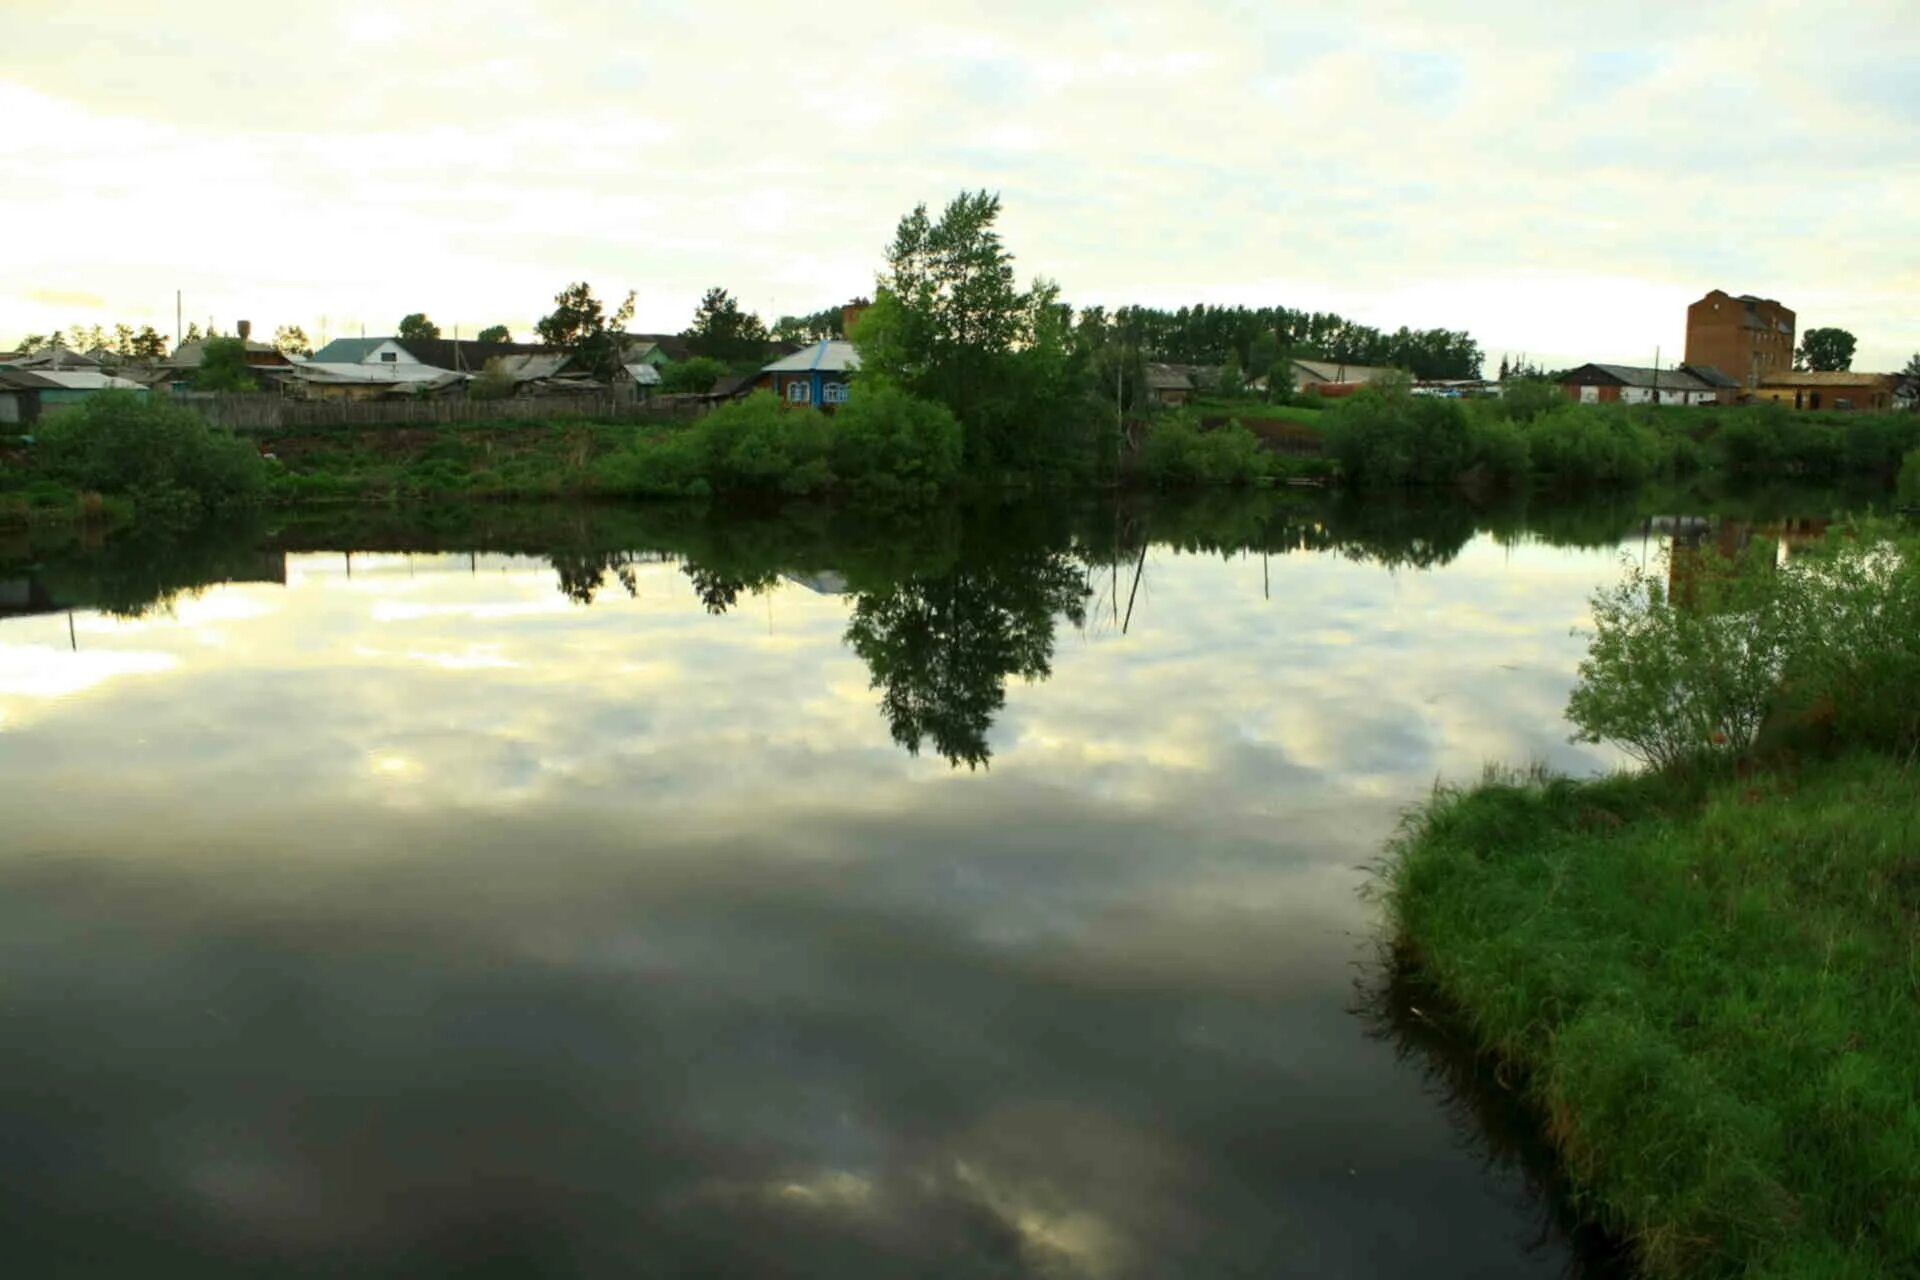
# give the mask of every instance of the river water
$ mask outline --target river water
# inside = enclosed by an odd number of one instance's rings
[[[1432,788],[1502,760],[1586,773],[1618,763],[1606,749],[1569,744],[1562,708],[1581,652],[1586,595],[1679,526],[1688,538],[1744,538],[1782,511],[1751,506],[1723,520],[1702,499],[1503,511],[1349,504],[1293,494],[1117,507],[1051,502],[862,519],[845,513],[510,508],[272,520],[178,537],[155,532],[0,546],[0,1235],[17,1275],[1568,1276],[1583,1265],[1536,1173],[1478,1119],[1433,1057],[1378,1012],[1378,908],[1361,891],[1400,814]]]

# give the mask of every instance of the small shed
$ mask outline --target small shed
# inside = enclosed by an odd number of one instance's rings
[[[0,407],[0,422],[27,424],[46,414],[81,403],[98,392],[109,390],[130,392],[145,397],[149,388],[138,382],[113,376],[97,369],[42,369],[37,370],[0,370],[0,398],[8,402]]]
[[[1185,370],[1173,365],[1161,363],[1148,363],[1145,367],[1145,384],[1148,402],[1157,406],[1179,406],[1189,403],[1195,392],[1193,380]]]

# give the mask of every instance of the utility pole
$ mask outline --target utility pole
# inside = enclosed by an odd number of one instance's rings
[[[182,320],[182,290],[176,289],[176,335],[175,346],[176,352],[181,342],[183,333]]]
[[[1659,387],[1661,355],[1661,348],[1656,344],[1652,400],[1655,405],[1660,404],[1660,391]]]

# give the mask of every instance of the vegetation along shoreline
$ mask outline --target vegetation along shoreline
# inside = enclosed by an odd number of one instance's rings
[[[1643,764],[1640,772],[1582,781],[1536,773],[1491,773],[1479,786],[1442,789],[1408,818],[1380,871],[1394,964],[1455,1007],[1477,1050],[1497,1060],[1543,1121],[1578,1210],[1629,1243],[1647,1276],[1863,1277],[1910,1273],[1920,1241],[1920,1087],[1910,1065],[1920,1053],[1920,656],[1920,540],[1909,527],[1870,524],[1843,529],[1783,562],[1765,541],[1732,558],[1710,550],[1674,552],[1663,577],[1636,568],[1593,600],[1595,632],[1567,713],[1585,740],[1615,742]]]

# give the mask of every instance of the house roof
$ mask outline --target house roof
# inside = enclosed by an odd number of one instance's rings
[[[662,379],[658,369],[644,362],[637,362],[624,365],[625,370],[637,385],[648,386],[659,385]]]
[[[16,370],[0,373],[0,379],[13,389],[58,389],[78,391],[92,391],[113,389],[128,390],[146,390],[144,384],[115,376],[96,369],[74,369],[68,370],[40,369],[29,372]]]
[[[310,362],[331,365],[365,363],[375,350],[389,343],[399,346],[423,365],[442,370],[471,373],[480,371],[489,359],[537,356],[542,357],[559,356],[563,364],[566,354],[563,349],[544,344],[522,343],[483,343],[471,340],[437,339],[404,339],[392,336],[336,339],[315,352]],[[544,372],[517,376],[539,377],[550,376],[550,372]]]
[[[1305,370],[1314,381],[1333,383],[1369,382],[1399,371],[1390,367],[1368,365],[1330,360],[1310,359],[1295,359],[1291,362],[1296,370]]]
[[[0,363],[19,368],[42,368],[52,366],[82,368],[96,368],[100,361],[65,346],[49,346],[30,353],[13,353],[0,357]]]
[[[309,359],[316,362],[334,364],[358,363],[390,338],[335,338],[317,350]]]
[[[307,382],[334,384],[399,384],[433,386],[464,381],[467,375],[422,364],[340,362],[320,361],[316,359],[294,366],[287,371],[294,379]]]
[[[1193,381],[1184,370],[1172,365],[1160,363],[1149,363],[1145,365],[1147,387],[1154,390],[1193,390]]]
[[[657,347],[671,360],[686,360],[691,354],[687,339],[678,334],[667,334],[623,333],[622,338],[623,358],[637,361],[650,349]]]
[[[60,384],[38,373],[21,369],[0,369],[0,390],[33,390],[57,388]]]
[[[1723,384],[1710,382],[1683,367],[1659,369],[1611,364],[1591,363],[1569,371],[1561,380],[1563,384],[1603,383],[1629,387],[1659,390],[1690,391],[1713,389]]]
[[[793,354],[767,364],[761,369],[764,373],[821,371],[826,372],[849,372],[861,368],[860,356],[851,341],[829,338]]]
[[[481,343],[474,340],[434,339],[394,339],[400,346],[423,364],[450,371],[479,372],[490,359],[512,357],[566,355],[564,349],[544,344],[516,343]]]
[[[1845,370],[1841,371],[1793,371],[1765,376],[1759,384],[1764,387],[1873,387],[1877,389],[1891,387],[1897,380],[1894,375]]]
[[[1739,381],[1722,372],[1714,366],[1684,363],[1680,367],[1711,387],[1729,389],[1735,389],[1741,386]]]

